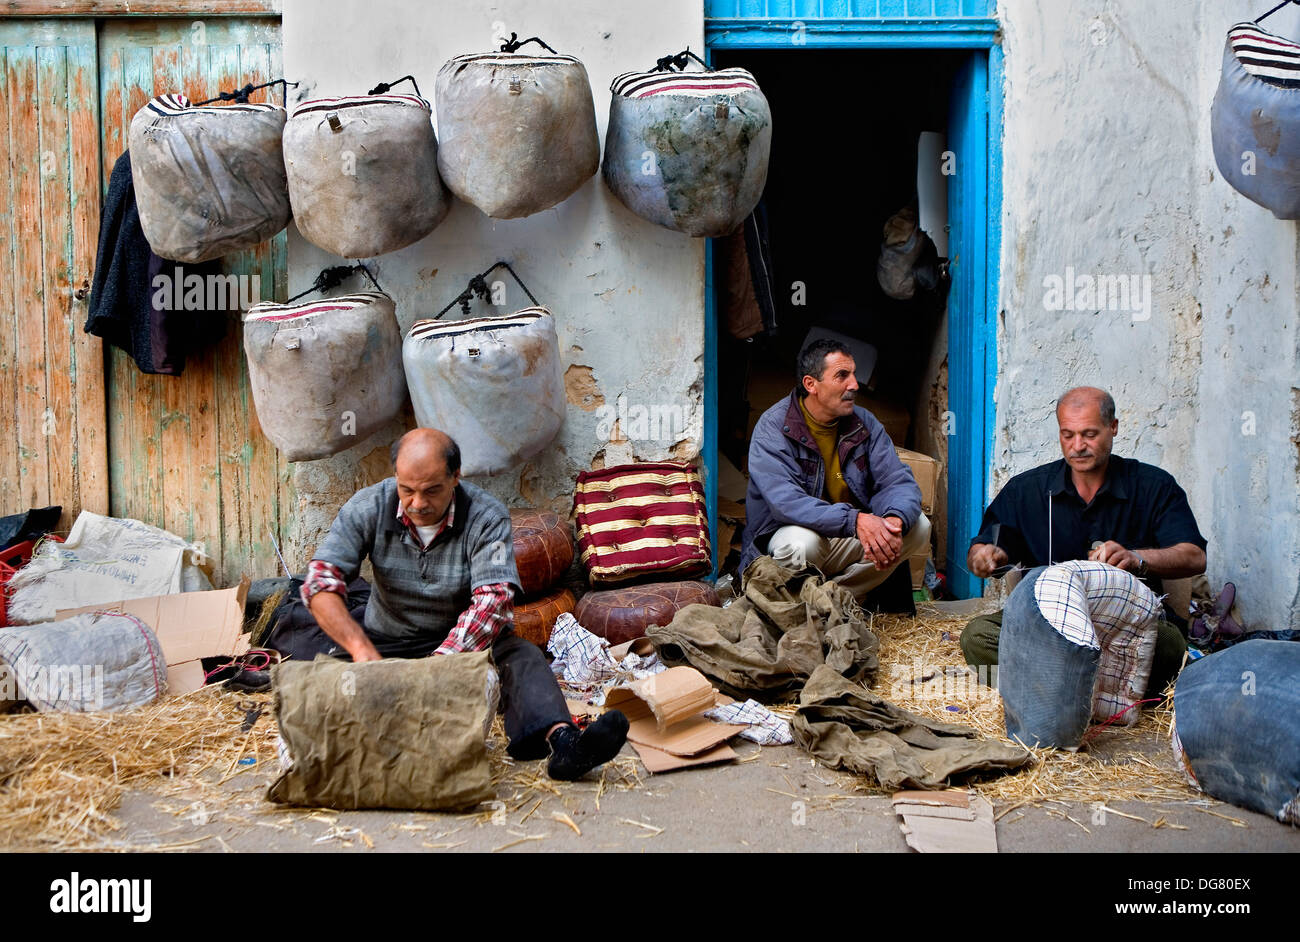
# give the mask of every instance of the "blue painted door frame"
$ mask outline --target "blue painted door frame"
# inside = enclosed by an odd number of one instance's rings
[[[988,491],[995,415],[992,398],[996,375],[996,319],[1001,233],[1002,53],[993,0],[705,0],[706,51],[780,48],[972,49],[972,55],[955,80],[949,124],[949,149],[955,157],[955,172],[949,178],[950,253],[953,282],[949,300],[949,345],[948,574],[950,590],[958,597],[979,596],[984,585],[965,568],[965,547],[978,529]],[[705,412],[703,454],[706,467],[706,491],[716,566],[720,562],[716,536],[717,484],[717,325],[713,284],[712,245],[706,242]]]

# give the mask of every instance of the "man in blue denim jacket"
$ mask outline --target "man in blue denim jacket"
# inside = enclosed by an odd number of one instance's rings
[[[883,426],[868,411],[853,404],[857,390],[854,361],[847,347],[837,341],[825,338],[809,345],[799,356],[800,385],[790,395],[767,410],[757,422],[750,444],[746,520],[740,571],[765,552],[787,568],[815,567],[850,590],[860,601],[906,558],[929,551],[930,523],[921,511],[921,492],[911,471],[899,458]]]

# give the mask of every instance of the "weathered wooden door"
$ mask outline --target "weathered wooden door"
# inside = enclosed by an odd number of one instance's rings
[[[100,198],[95,23],[90,20],[0,20],[3,66],[0,70],[0,162],[9,172],[0,176],[4,192],[0,209],[0,401],[0,515],[58,503],[65,509],[61,526],[66,528],[83,508],[103,513],[110,510],[104,372],[100,341],[83,333],[88,298],[76,296],[92,279],[98,230]]]
[[[251,399],[238,312],[230,313],[225,338],[213,348],[189,359],[181,376],[143,375],[123,351],[110,350],[106,374],[109,502],[114,515],[138,518],[203,544],[214,559],[215,576],[227,585],[245,571],[255,576],[274,575],[277,568],[270,533],[281,534],[291,505],[285,464],[260,430]],[[256,85],[280,76],[279,19],[251,17],[204,19],[121,19],[100,21],[98,50],[103,181],[106,186],[114,162],[126,147],[131,118],[154,95],[181,91],[196,103],[249,83]],[[285,298],[285,234],[222,261],[225,273],[259,277],[261,298]],[[269,89],[254,93],[252,101],[269,101]]]

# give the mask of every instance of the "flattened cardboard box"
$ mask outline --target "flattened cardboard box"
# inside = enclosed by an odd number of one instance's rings
[[[628,738],[650,772],[664,771],[734,758],[736,754],[723,743],[745,729],[743,725],[718,723],[700,715],[717,704],[717,693],[705,677],[693,668],[679,666],[636,682],[631,687],[612,690],[606,696],[605,709],[619,709],[629,720]]]
[[[118,601],[56,611],[56,619],[62,619],[87,612],[106,611],[133,615],[151,627],[157,637],[168,666],[168,693],[175,695],[188,693],[203,687],[202,657],[236,656],[248,650],[249,640],[242,632],[244,603],[250,584],[245,576],[238,586],[229,589],[182,593]]]

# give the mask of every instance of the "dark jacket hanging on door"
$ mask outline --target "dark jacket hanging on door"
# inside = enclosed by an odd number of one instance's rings
[[[219,272],[219,262],[183,266],[160,258],[152,252],[141,227],[135,201],[129,154],[125,152],[115,161],[104,203],[88,317],[84,330],[126,351],[144,373],[178,375],[183,371],[186,355],[218,341],[225,333],[226,312],[175,308],[174,299],[184,293],[167,290],[154,291],[154,279],[161,273],[183,285],[185,277],[196,274],[204,278]]]

